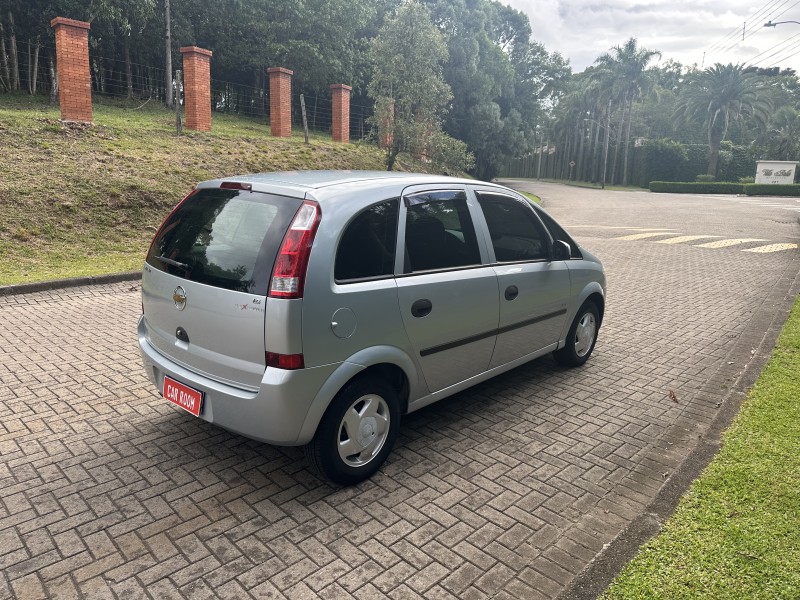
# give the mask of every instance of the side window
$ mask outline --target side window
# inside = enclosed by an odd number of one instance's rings
[[[580,259],[583,258],[577,244],[552,217],[542,210],[535,208],[536,212],[542,220],[552,236],[556,240],[564,241],[570,245],[571,251],[570,258]]]
[[[336,255],[334,275],[336,281],[356,280],[392,276],[394,272],[395,252],[399,206],[399,199],[394,199],[371,206],[360,213],[350,222],[340,240]]]
[[[438,191],[416,194],[405,198],[407,209],[405,241],[405,273],[422,271],[444,269],[480,264],[480,254],[474,229],[467,205],[466,195],[465,191]]]
[[[541,260],[549,258],[549,239],[545,230],[530,208],[512,198],[496,194],[478,192],[477,196],[488,226],[497,262],[506,262]]]

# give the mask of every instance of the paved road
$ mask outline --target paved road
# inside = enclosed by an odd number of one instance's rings
[[[407,417],[396,450],[380,474],[355,488],[333,490],[307,471],[300,450],[272,448],[222,431],[170,406],[152,389],[139,364],[134,331],[141,305],[136,284],[125,283],[0,298],[0,598],[110,597],[129,598],[544,598],[557,596],[598,553],[646,509],[724,407],[740,397],[732,392],[765,354],[799,284],[798,207],[794,200],[718,198],[603,192],[543,184],[517,183],[542,195],[549,210],[606,263],[609,282],[608,308],[595,355],[582,370],[564,370],[547,357]]]

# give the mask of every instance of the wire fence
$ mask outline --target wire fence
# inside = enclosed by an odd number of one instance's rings
[[[119,100],[139,106],[144,102],[166,103],[168,82],[165,68],[102,55],[89,47],[89,64],[92,94],[96,97]],[[260,86],[252,86],[211,78],[211,112],[261,120],[269,125],[269,77],[259,77]],[[18,90],[32,93],[53,95],[57,84],[56,48],[45,44],[35,45],[17,41],[17,51],[19,66]],[[321,134],[332,133],[333,104],[332,97],[294,89],[291,101],[291,120],[294,128],[302,128],[303,122],[300,96],[304,95],[307,123],[310,131]],[[369,119],[373,114],[373,106],[350,102],[350,140],[357,141],[370,137]],[[183,103],[183,86],[172,77],[173,96]],[[3,81],[0,91],[10,91],[10,82]]]

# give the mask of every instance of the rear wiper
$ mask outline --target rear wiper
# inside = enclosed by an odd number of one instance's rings
[[[188,270],[189,266],[188,264],[182,263],[166,257],[162,256],[156,256],[155,258],[160,261],[167,264],[180,268],[184,270]]]

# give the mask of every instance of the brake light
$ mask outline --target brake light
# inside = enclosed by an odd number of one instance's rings
[[[266,360],[267,366],[287,370],[295,370],[304,368],[304,358],[303,354],[299,354],[287,355],[270,352],[266,352]]]
[[[225,189],[242,190],[251,191],[253,186],[249,183],[231,182],[227,181],[220,184],[220,189]]]
[[[273,269],[269,293],[269,297],[289,299],[302,298],[308,262],[313,241],[321,219],[321,214],[319,206],[316,202],[305,201],[298,210],[284,238]]]

